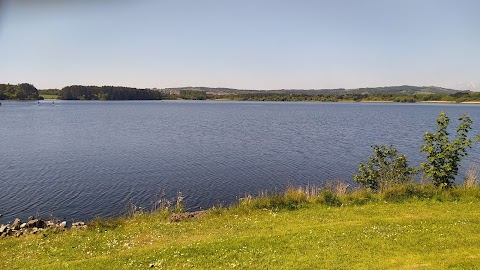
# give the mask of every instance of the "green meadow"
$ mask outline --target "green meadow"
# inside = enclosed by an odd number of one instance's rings
[[[40,94],[39,96],[44,98],[45,99],[57,99],[58,97],[58,95],[49,94],[45,94],[41,93]]]
[[[367,190],[343,191],[339,188],[309,189],[290,189],[280,194],[263,194],[254,198],[247,197],[234,206],[213,208],[198,217],[174,222],[169,218],[175,213],[167,209],[149,212],[138,212],[111,220],[98,219],[91,221],[86,229],[70,229],[61,232],[49,231],[34,235],[0,239],[0,269],[7,269],[235,269],[452,269],[480,269],[480,189],[476,187],[441,190],[428,185],[405,185],[387,189],[377,194]]]

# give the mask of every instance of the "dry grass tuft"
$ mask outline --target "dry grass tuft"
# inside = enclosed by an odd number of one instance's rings
[[[342,180],[338,179],[337,179],[333,181],[328,181],[326,184],[326,188],[324,189],[327,189],[331,191],[338,196],[342,196],[346,194],[349,186],[349,184]]]
[[[309,200],[318,196],[321,192],[322,188],[313,184],[309,184],[306,186],[300,186],[296,188],[290,187],[287,190],[287,194],[288,192],[292,193],[295,191],[298,193],[304,194],[306,199]]]
[[[163,192],[159,195],[156,195],[151,211],[152,213],[160,211],[171,210],[171,208],[173,204],[172,200],[165,197],[165,191],[161,191]]]
[[[323,186],[313,184],[309,184],[305,186],[302,186],[295,188],[292,186],[287,187],[287,192],[293,192],[294,190],[298,193],[302,193],[306,195],[306,200],[311,200],[317,198],[322,195],[322,193],[326,190],[330,191],[334,194],[338,196],[342,196],[346,194],[348,189],[350,185],[342,180],[338,179],[333,181],[329,181]]]
[[[479,178],[478,176],[479,170],[479,166],[478,164],[474,164],[467,170],[464,181],[464,187],[469,188],[478,186],[479,182]]]

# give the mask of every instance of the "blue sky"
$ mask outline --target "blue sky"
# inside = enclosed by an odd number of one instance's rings
[[[454,0],[357,1],[259,0],[202,0],[135,0],[74,1],[69,0],[4,0],[0,5],[0,82],[7,83],[29,82],[40,88],[60,88],[72,84],[95,85],[117,85],[137,87],[152,87],[203,86],[251,89],[290,89],[353,88],[371,86],[402,85],[433,85],[458,89],[480,90],[480,1]]]

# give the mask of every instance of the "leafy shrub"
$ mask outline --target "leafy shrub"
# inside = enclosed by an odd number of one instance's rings
[[[288,209],[298,209],[302,207],[307,201],[307,197],[306,193],[300,190],[297,190],[292,187],[288,188],[284,195],[283,207],[287,208]]]
[[[391,146],[381,145],[383,146],[373,146],[373,148],[375,155],[369,157],[366,164],[360,162],[359,169],[359,174],[354,174],[354,181],[366,188],[376,191],[395,184],[402,184],[410,182],[413,180],[413,176],[416,172],[416,169],[408,167],[407,157],[404,155],[398,155],[397,150]]]
[[[325,204],[329,206],[342,206],[342,201],[341,201],[339,196],[338,196],[330,190],[326,189],[322,191],[320,195],[316,200],[318,202]]]
[[[456,130],[454,141],[450,141],[447,129],[450,121],[449,117],[442,110],[437,120],[437,129],[435,133],[426,132],[424,136],[424,140],[426,144],[421,147],[421,151],[427,153],[427,161],[421,163],[421,168],[426,176],[431,178],[435,186],[445,188],[449,188],[453,186],[455,177],[457,175],[459,164],[463,157],[467,156],[466,149],[472,146],[472,140],[467,137],[472,122],[468,115],[464,114],[457,120],[461,121]]]

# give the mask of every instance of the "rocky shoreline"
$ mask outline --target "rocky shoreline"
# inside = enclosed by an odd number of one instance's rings
[[[60,221],[46,220],[42,218],[36,218],[32,216],[29,217],[27,222],[22,222],[20,218],[16,218],[12,224],[4,224],[0,225],[0,238],[11,237],[19,237],[23,235],[37,234],[47,230],[59,231],[63,231],[67,229],[67,221]],[[87,227],[86,222],[79,221],[71,224],[71,228],[77,228],[82,229]]]
[[[12,224],[9,223],[0,225],[0,239],[8,237],[20,237],[23,235],[38,234],[48,230],[55,231],[64,231],[69,228],[66,221],[52,220],[46,220],[42,218],[36,218],[32,216],[29,217],[27,222],[22,222],[20,218],[16,218]],[[169,222],[179,222],[183,220],[189,219],[193,219],[202,217],[206,212],[205,210],[201,211],[191,212],[177,213],[173,213],[171,217],[169,218]],[[71,223],[70,228],[77,229],[83,229],[87,228],[87,223],[80,221]]]

